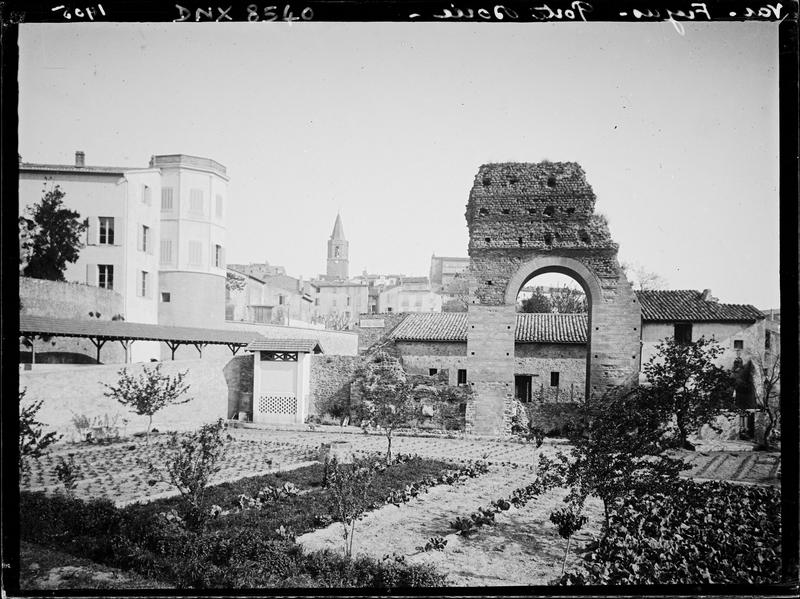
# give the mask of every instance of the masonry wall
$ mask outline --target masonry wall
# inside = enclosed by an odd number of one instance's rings
[[[110,320],[114,316],[124,312],[122,295],[113,291],[79,283],[51,281],[26,277],[19,277],[19,289],[20,313],[33,316],[85,320],[95,319],[89,316],[89,312],[100,313],[100,320]],[[96,348],[88,339],[55,337],[45,341],[39,338],[34,341],[36,363],[55,363],[96,364]],[[120,344],[115,342],[107,342],[101,350],[101,363],[124,363],[125,354]],[[20,344],[20,362],[31,363],[31,348]]]
[[[746,362],[754,352],[764,352],[765,332],[764,320],[753,323],[739,322],[729,323],[697,322],[692,324],[692,340],[696,341],[701,337],[708,339],[712,338],[724,348],[724,352],[717,360],[717,364],[729,369],[733,367],[733,363],[739,352]],[[656,346],[666,338],[674,338],[674,323],[653,323],[645,322],[642,327],[642,365],[648,362],[657,352]],[[741,340],[743,344],[743,351],[737,352],[733,347],[736,340]]]
[[[255,331],[270,339],[317,339],[322,346],[325,354],[332,355],[347,355],[354,356],[358,354],[358,335],[350,331],[339,331],[309,327],[300,327],[266,324],[237,322],[227,321],[223,328],[227,330],[236,330]]]
[[[354,330],[358,335],[358,348],[361,353],[365,352],[373,345],[383,340],[407,316],[407,313],[402,313],[390,312],[392,313],[368,314],[360,314]]]
[[[313,354],[310,357],[310,400],[309,413],[319,415],[325,412],[325,406],[335,403],[345,405],[350,403],[350,385],[355,374],[356,369],[361,362],[359,356],[352,356]]]
[[[532,375],[532,401],[550,403],[583,402],[585,398],[586,364],[586,346],[582,344],[549,344],[528,343],[515,345],[515,375]],[[552,372],[558,372],[559,384],[555,386],[550,384]]]
[[[399,342],[395,344],[407,373],[428,375],[431,368],[448,371],[448,384],[457,385],[457,370],[467,368],[466,343],[452,342]]]
[[[44,400],[43,405],[37,416],[49,429],[65,434],[65,440],[73,439],[75,431],[72,421],[73,415],[84,415],[90,418],[118,415],[119,419],[128,419],[127,434],[146,430],[147,417],[135,415],[113,399],[104,396],[104,384],[116,384],[122,365],[52,367],[48,370],[20,372],[20,389],[27,388],[26,401]],[[167,374],[188,371],[185,382],[191,385],[187,395],[193,398],[189,403],[168,407],[154,416],[152,425],[159,430],[187,430],[228,416],[231,389],[238,391],[246,387],[246,376],[240,360],[234,361],[228,360],[198,360],[162,363],[162,372]],[[147,364],[132,364],[127,367],[129,372],[135,375],[142,373]]]

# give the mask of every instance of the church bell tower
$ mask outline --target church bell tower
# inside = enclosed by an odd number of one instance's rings
[[[327,270],[326,279],[331,280],[347,280],[349,276],[348,242],[345,238],[340,214],[337,215],[332,233],[328,241],[327,264]]]

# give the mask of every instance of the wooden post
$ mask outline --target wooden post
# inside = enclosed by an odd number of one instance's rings
[[[130,356],[129,353],[129,349],[133,341],[134,340],[122,339],[118,339],[123,348],[125,353],[125,357],[124,362],[125,364],[129,363]]]
[[[171,341],[167,340],[169,341],[165,341],[165,342],[170,349],[171,351],[171,360],[175,361],[174,360],[174,357],[176,349],[178,348],[180,344],[179,342]]]
[[[194,347],[195,346],[199,353],[200,358],[202,359],[202,353],[203,349],[207,344],[208,343],[204,343],[200,342],[201,343],[193,343]]]
[[[95,345],[96,349],[96,360],[99,365],[100,363],[100,355],[101,349],[107,340],[99,338],[95,339],[90,337],[89,340]]]

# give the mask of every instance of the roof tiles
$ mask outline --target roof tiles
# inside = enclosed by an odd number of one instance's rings
[[[751,322],[764,318],[764,314],[752,305],[722,304],[715,301],[704,300],[702,292],[694,290],[664,290],[662,291],[637,291],[636,294],[640,302],[643,321],[686,321],[725,322],[738,321]]]

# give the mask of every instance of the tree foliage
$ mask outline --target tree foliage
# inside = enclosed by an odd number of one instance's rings
[[[183,382],[188,371],[178,372],[174,377],[161,372],[161,364],[157,364],[154,368],[144,367],[143,372],[136,376],[130,374],[125,367],[119,373],[119,379],[116,386],[105,384],[106,390],[104,395],[117,400],[121,404],[126,406],[133,412],[141,416],[148,416],[148,424],[146,432],[148,444],[153,415],[169,405],[177,405],[191,401],[191,397],[180,399],[189,389],[189,385]]]
[[[43,279],[62,281],[67,264],[76,262],[84,245],[81,240],[81,236],[87,228],[87,224],[81,220],[80,214],[63,206],[64,193],[58,184],[42,190],[44,194],[40,202],[27,209],[27,216],[21,217],[20,228],[28,231],[29,257],[28,262],[23,271],[24,276]]]
[[[552,294],[550,301],[554,312],[562,314],[583,313],[587,313],[587,302],[585,294],[582,290],[570,287],[565,284],[556,293]]]
[[[42,399],[22,407],[22,402],[28,389],[22,389],[18,395],[20,409],[19,418],[19,450],[18,463],[20,474],[23,478],[30,476],[30,459],[38,460],[47,452],[49,447],[60,440],[61,436],[54,432],[44,433],[44,424],[38,421],[36,417],[43,403]]]
[[[632,489],[649,489],[668,488],[676,479],[681,470],[688,468],[681,459],[671,457],[665,453],[670,444],[661,412],[653,407],[639,389],[614,388],[600,397],[592,397],[580,406],[575,417],[574,434],[570,440],[573,446],[569,453],[559,452],[552,458],[542,454],[539,459],[539,474],[545,487],[566,487],[570,490],[565,500],[578,517],[588,496],[596,496],[602,500],[607,522],[611,503]]]
[[[693,445],[687,440],[688,436],[704,424],[710,423],[724,410],[733,408],[733,380],[730,372],[714,363],[724,350],[717,342],[702,338],[690,343],[678,343],[672,338],[668,338],[656,345],[657,353],[642,367],[648,383],[643,389],[649,404],[660,413],[663,421],[674,421],[674,438],[681,447],[693,450]]]
[[[525,313],[551,313],[553,310],[553,306],[549,297],[537,289],[536,289],[530,297],[524,299],[521,304],[521,311]]]
[[[619,265],[626,276],[631,283],[633,289],[637,291],[658,290],[666,289],[666,280],[658,274],[648,270],[643,265],[624,262]]]

